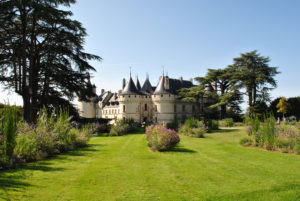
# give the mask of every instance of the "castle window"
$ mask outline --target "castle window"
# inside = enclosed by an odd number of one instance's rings
[[[123,105],[123,112],[125,112],[125,105]]]
[[[163,94],[161,94],[161,97],[163,97]]]
[[[147,105],[146,103],[144,107],[145,111],[147,111]]]
[[[177,107],[178,106],[174,105],[174,112],[177,112]]]
[[[128,97],[130,98],[130,94]]]
[[[157,112],[158,111],[157,106],[157,105],[154,106],[155,112]]]
[[[182,111],[185,112],[185,105],[182,105]]]

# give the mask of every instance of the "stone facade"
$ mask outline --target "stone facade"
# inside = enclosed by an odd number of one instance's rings
[[[188,88],[193,86],[192,81],[183,80],[182,78],[176,79],[169,78],[168,76],[160,76],[157,87],[152,87],[148,77],[142,87],[139,82],[138,77],[134,82],[130,75],[128,82],[126,83],[124,78],[122,89],[117,93],[102,90],[100,95],[91,99],[89,102],[79,102],[78,108],[80,116],[87,118],[98,118],[111,119],[113,120],[126,118],[127,119],[133,119],[137,122],[141,123],[144,122],[149,122],[166,123],[174,120],[183,121],[187,118],[194,116],[199,115],[201,103],[184,102],[177,99],[178,90],[182,88]]]

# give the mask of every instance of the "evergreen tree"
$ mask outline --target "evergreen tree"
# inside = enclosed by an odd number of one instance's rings
[[[234,73],[231,66],[228,67],[224,69],[208,69],[208,72],[204,78],[208,84],[212,85],[213,86],[209,86],[214,90],[216,95],[215,95],[217,102],[209,107],[213,108],[220,107],[220,118],[222,119],[226,117],[227,113],[227,107],[230,107],[231,111],[238,113],[242,112],[241,111],[240,106],[239,106],[242,101],[242,97],[237,84],[237,83],[238,82],[233,79]]]
[[[5,87],[14,89],[17,94],[21,95],[23,99],[24,119],[30,123],[34,123],[36,119],[39,108],[44,105],[49,106],[55,106],[59,102],[71,105],[70,100],[77,96],[84,100],[93,95],[91,84],[89,82],[90,74],[89,72],[95,70],[89,63],[90,60],[102,60],[99,56],[86,53],[83,47],[86,31],[79,22],[70,18],[72,14],[70,11],[60,10],[59,7],[63,6],[68,7],[77,1],[74,0],[0,0],[0,81]]]
[[[269,101],[270,97],[269,96],[269,91],[273,89],[273,88],[277,86],[277,82],[274,78],[277,73],[278,75],[277,67],[269,67],[270,58],[262,56],[255,51],[251,51],[243,54],[239,57],[234,59],[234,63],[231,68],[235,71],[235,80],[240,83],[240,86],[246,88],[246,94],[248,97],[248,103],[251,114],[252,110],[257,103]]]

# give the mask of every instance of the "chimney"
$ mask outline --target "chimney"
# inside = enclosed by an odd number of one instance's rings
[[[126,82],[125,78],[123,78],[122,85],[122,89],[124,89],[126,84]]]
[[[180,75],[179,79],[182,83],[183,80],[183,77],[181,76]]]
[[[104,89],[101,89],[101,94],[102,94],[106,91]]]

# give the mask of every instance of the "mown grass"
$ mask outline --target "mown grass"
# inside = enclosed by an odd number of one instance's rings
[[[20,169],[0,172],[0,200],[37,200],[41,201],[52,200],[81,200],[85,201],[96,200],[101,200],[105,201],[116,200],[140,201],[144,200],[155,201],[153,200],[171,201],[184,200],[188,201],[197,200],[231,200],[280,201],[278,200],[293,201],[300,200],[300,156],[267,151],[260,149],[243,147],[238,144],[240,139],[244,134],[242,129],[232,128],[208,134],[205,139],[182,137],[180,145],[170,152],[151,152],[146,145],[145,136],[141,134],[134,134],[118,137],[93,137],[89,147],[54,157],[48,160],[37,162]]]

